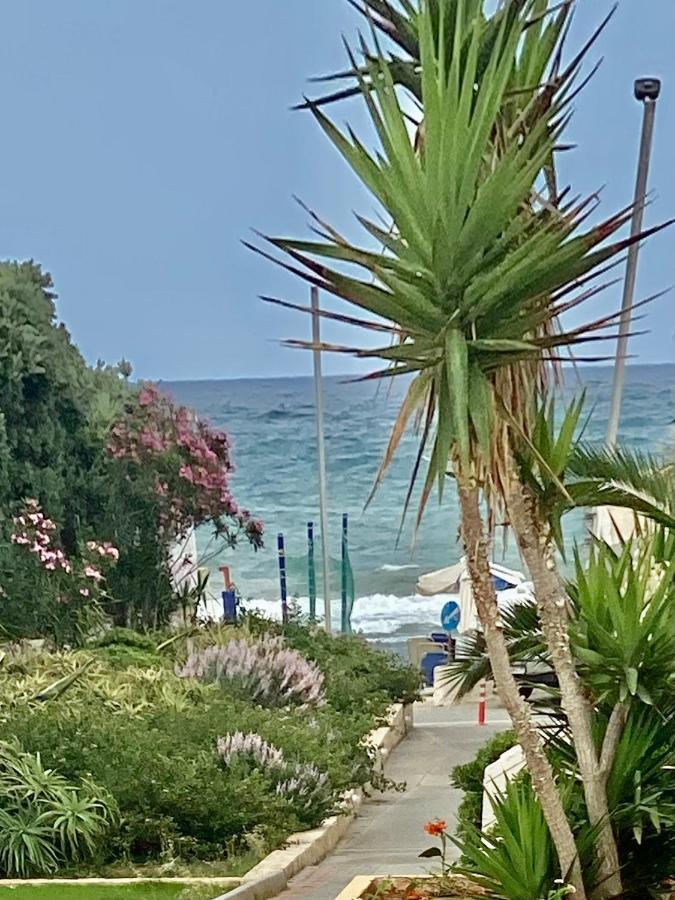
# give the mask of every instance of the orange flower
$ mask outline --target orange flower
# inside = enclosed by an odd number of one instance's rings
[[[447,829],[447,824],[445,820],[438,819],[436,820],[427,822],[424,826],[424,830],[431,836],[440,836],[444,834]]]

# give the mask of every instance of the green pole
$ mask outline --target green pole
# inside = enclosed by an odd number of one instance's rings
[[[348,607],[347,586],[348,542],[348,514],[344,513],[342,517],[341,559],[341,631],[345,634],[350,631],[349,612]]]
[[[308,583],[309,605],[309,619],[313,624],[316,620],[316,579],[314,549],[314,522],[307,522],[307,529],[308,553]]]

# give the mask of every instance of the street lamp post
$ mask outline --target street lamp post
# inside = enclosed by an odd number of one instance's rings
[[[617,441],[625,376],[626,355],[631,318],[640,245],[637,241],[629,247],[628,251],[614,375],[606,442],[608,449],[613,449]],[[643,103],[643,120],[635,192],[630,234],[633,238],[641,232],[646,199],[648,177],[656,104],[662,86],[658,78],[643,78],[635,81],[634,86],[635,99]]]

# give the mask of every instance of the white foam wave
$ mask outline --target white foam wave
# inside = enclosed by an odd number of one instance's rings
[[[457,596],[452,594],[427,597],[416,594],[401,597],[390,594],[375,594],[356,598],[352,615],[352,623],[353,629],[366,635],[391,635],[398,632],[410,637],[417,632],[414,626],[419,626],[419,635],[427,634],[431,626],[440,629],[440,612],[445,602]],[[251,599],[243,602],[247,610],[256,610],[267,617],[277,620],[281,619],[281,605],[279,600]],[[215,600],[208,602],[207,609],[210,615],[217,616],[222,615],[222,604]],[[340,607],[340,598],[334,598],[332,605],[332,618],[335,626],[339,625]],[[309,599],[305,596],[289,601],[298,605],[303,614],[309,614]],[[317,616],[323,619],[323,598],[317,598]]]
[[[390,564],[385,563],[380,567],[380,571],[393,572],[406,570],[419,569],[419,565],[415,564],[404,564],[400,565]]]

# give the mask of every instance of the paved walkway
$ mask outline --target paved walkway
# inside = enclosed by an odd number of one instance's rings
[[[488,724],[482,728],[476,725],[476,705],[467,703],[456,707],[435,707],[428,703],[415,704],[413,732],[392,752],[386,771],[388,778],[408,783],[405,793],[388,792],[376,795],[367,801],[349,832],[333,853],[317,866],[308,867],[296,876],[280,896],[284,900],[298,899],[331,900],[357,875],[393,875],[422,873],[430,869],[429,861],[417,859],[418,854],[434,842],[423,830],[424,823],[437,817],[453,824],[462,793],[450,787],[449,774],[454,765],[471,760],[479,748],[495,733],[509,726],[504,709],[494,708],[488,712]]]

